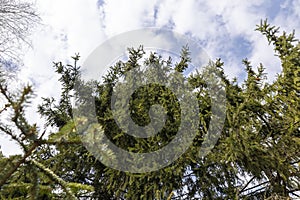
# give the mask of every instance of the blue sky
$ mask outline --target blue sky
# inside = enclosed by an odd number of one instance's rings
[[[132,30],[148,27],[164,27],[193,38],[203,47],[212,60],[221,57],[225,63],[225,72],[230,78],[237,77],[241,81],[244,77],[243,67],[240,62],[244,58],[248,58],[255,67],[261,63],[265,65],[270,81],[275,78],[276,73],[280,72],[280,62],[263,36],[254,29],[261,19],[268,18],[271,24],[278,26],[283,30],[289,31],[296,30],[296,36],[300,39],[300,1],[294,0],[255,0],[251,1],[237,0],[188,0],[184,1],[174,0],[122,0],[71,0],[30,0],[35,2],[43,24],[36,29],[30,37],[33,48],[25,50],[23,56],[24,64],[18,73],[18,77],[24,82],[28,82],[35,85],[36,97],[33,102],[37,106],[41,101],[41,97],[59,96],[60,90],[58,79],[52,67],[53,61],[59,61],[68,62],[68,58],[79,52],[81,56],[81,61],[85,60],[90,53],[100,44],[113,36]],[[5,154],[12,154],[16,152],[15,147],[6,139],[2,139],[0,143]],[[28,115],[32,121],[40,118],[35,112],[36,108],[31,108]]]

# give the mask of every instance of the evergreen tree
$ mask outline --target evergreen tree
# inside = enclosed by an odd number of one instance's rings
[[[146,59],[146,54],[142,47],[136,49],[128,48],[129,59],[114,64],[103,78],[103,83],[98,80],[83,82],[78,65],[79,55],[73,57],[74,65],[64,65],[58,61],[54,66],[62,84],[61,99],[45,98],[39,109],[40,114],[46,118],[49,126],[57,127],[58,131],[50,134],[48,138],[44,138],[44,132],[33,124],[28,123],[24,114],[25,108],[29,101],[32,90],[30,86],[25,87],[16,95],[11,94],[2,74],[0,87],[5,103],[0,109],[1,115],[7,112],[11,114],[11,123],[1,122],[0,131],[7,134],[23,148],[25,154],[8,158],[0,156],[0,192],[2,199],[19,198],[45,199],[49,198],[86,199],[287,199],[292,196],[297,196],[300,189],[300,147],[300,128],[299,124],[300,108],[299,102],[300,44],[293,34],[279,34],[279,29],[269,25],[265,20],[256,28],[267,38],[282,62],[282,71],[273,83],[268,82],[262,64],[255,70],[248,59],[242,60],[248,77],[240,84],[227,78],[223,71],[223,62],[219,59],[209,63],[208,71],[200,72],[189,75],[185,74],[191,63],[188,47],[183,47],[179,63],[173,63],[171,58],[166,60],[153,51]],[[193,143],[183,155],[169,166],[148,173],[132,173],[119,171],[105,166],[83,144],[81,140],[84,136],[86,141],[90,141],[88,145],[100,145],[94,139],[101,141],[103,134],[94,135],[94,131],[103,133],[116,145],[130,152],[152,152],[168,144],[175,136],[181,123],[180,114],[181,108],[177,98],[169,89],[158,84],[148,84],[137,89],[131,97],[129,103],[132,120],[140,125],[147,125],[151,120],[148,114],[150,107],[157,104],[161,104],[166,115],[165,126],[157,135],[147,138],[135,138],[125,133],[115,121],[111,105],[113,89],[130,74],[126,73],[134,69],[137,75],[144,72],[140,66],[158,66],[147,78],[163,75],[176,81],[178,77],[172,77],[169,72],[173,70],[184,75],[188,83],[193,87],[199,106],[199,123]],[[219,140],[210,153],[204,157],[199,156],[200,148],[209,127],[211,116],[211,99],[208,86],[205,81],[210,72],[217,72],[226,86],[226,120]],[[82,94],[90,94],[95,104],[97,118],[94,126],[86,127],[84,118],[76,118],[76,114],[91,109],[88,103],[91,99]],[[122,159],[110,152],[105,152],[108,157],[100,158],[110,160],[115,157],[117,162]],[[72,107],[71,99],[76,99],[77,107]],[[125,103],[121,101],[121,106]]]

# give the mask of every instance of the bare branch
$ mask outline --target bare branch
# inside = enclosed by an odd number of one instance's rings
[[[35,25],[39,23],[40,19],[35,10],[33,4],[26,2],[22,2],[15,0],[0,0],[0,63],[2,59],[3,60],[11,59],[15,61],[19,61],[21,45],[26,44],[30,46],[30,42],[28,42],[27,38],[30,33]]]

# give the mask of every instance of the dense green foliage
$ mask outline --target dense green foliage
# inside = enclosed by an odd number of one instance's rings
[[[208,68],[218,72],[226,87],[226,118],[221,136],[213,150],[204,158],[199,156],[199,150],[209,126],[211,114],[211,102],[204,76],[208,75],[200,72],[188,76],[187,80],[193,87],[199,103],[199,127],[192,145],[182,156],[169,166],[159,170],[147,173],[128,173],[106,167],[89,152],[81,142],[82,130],[78,130],[74,121],[73,113],[85,108],[85,96],[76,95],[74,88],[77,80],[82,81],[78,90],[91,91],[95,99],[98,126],[91,130],[100,130],[118,146],[132,152],[147,152],[156,150],[170,142],[178,130],[180,107],[177,99],[168,88],[155,84],[149,84],[136,90],[130,100],[130,110],[132,119],[141,126],[149,123],[148,111],[151,105],[160,104],[165,108],[167,115],[165,126],[158,135],[145,139],[137,139],[123,132],[113,118],[111,108],[111,97],[113,89],[118,82],[126,73],[142,64],[146,66],[153,64],[160,66],[166,75],[171,69],[184,74],[191,62],[188,47],[183,47],[179,63],[173,63],[172,59],[165,60],[154,52],[146,59],[143,48],[128,50],[130,60],[118,62],[105,74],[103,84],[98,80],[84,83],[80,78],[79,55],[73,57],[74,65],[64,65],[58,61],[54,66],[62,84],[61,99],[45,98],[39,109],[39,113],[47,119],[47,125],[59,129],[47,138],[44,131],[27,121],[25,115],[25,108],[30,102],[32,91],[30,86],[25,87],[17,94],[10,94],[5,75],[1,72],[0,95],[5,102],[0,109],[0,131],[15,140],[24,151],[24,155],[18,155],[7,158],[0,155],[0,194],[2,199],[59,199],[195,199],[274,199],[279,198],[286,199],[300,191],[300,92],[300,43],[294,38],[294,34],[279,34],[279,30],[264,21],[257,28],[273,46],[282,64],[282,71],[273,83],[268,83],[262,64],[255,71],[247,59],[242,60],[248,77],[240,85],[234,80],[228,80],[223,71],[223,64],[220,59],[210,63]],[[82,103],[80,107],[72,107],[71,98]],[[9,123],[3,120],[6,112],[11,116]]]

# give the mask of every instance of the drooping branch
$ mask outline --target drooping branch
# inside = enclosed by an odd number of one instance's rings
[[[29,161],[42,171],[50,178],[54,181],[58,183],[63,189],[69,197],[71,199],[77,200],[74,194],[72,193],[68,187],[68,183],[58,176],[51,170],[42,164],[34,160]]]

